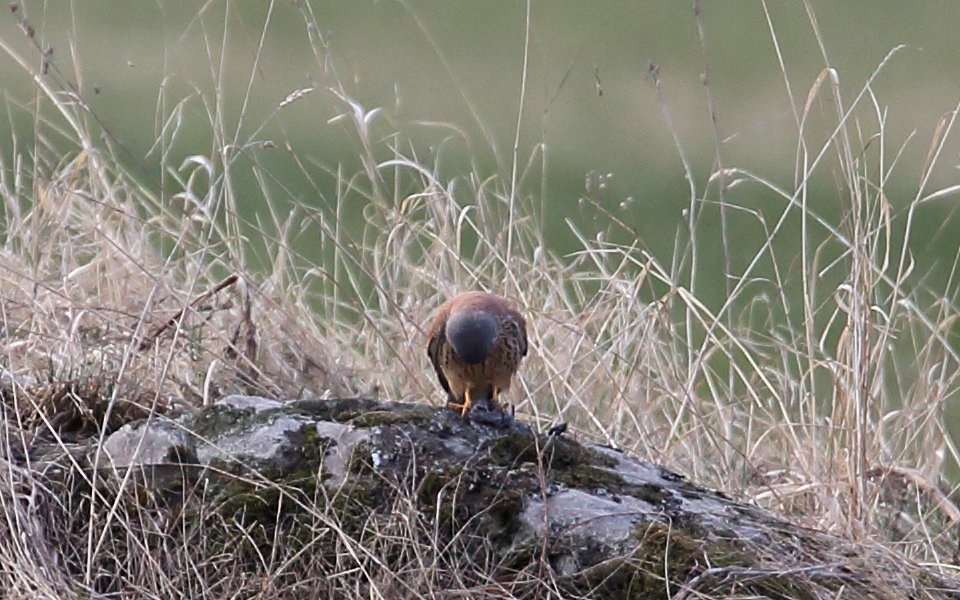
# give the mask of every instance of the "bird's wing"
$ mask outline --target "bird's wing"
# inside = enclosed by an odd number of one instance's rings
[[[526,356],[528,351],[528,340],[525,319],[518,313],[515,314],[519,327],[520,348],[521,356]]]
[[[439,381],[442,387],[447,394],[451,394],[450,387],[441,365],[441,349],[443,344],[446,343],[445,336],[445,320],[438,320],[434,325],[428,342],[427,353],[436,372]]]

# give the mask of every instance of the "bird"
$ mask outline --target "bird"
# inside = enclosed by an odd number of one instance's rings
[[[509,390],[512,380],[528,350],[525,318],[504,298],[495,294],[477,291],[467,291],[450,298],[439,308],[428,329],[427,353],[434,368],[441,386],[447,394],[447,408],[460,411],[463,418],[473,409],[481,413],[505,414],[500,398],[501,394]]]

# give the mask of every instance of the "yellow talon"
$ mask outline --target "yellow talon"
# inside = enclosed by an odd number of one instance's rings
[[[464,393],[464,403],[448,402],[447,407],[452,410],[461,410],[461,416],[464,417],[469,410],[472,405],[472,401],[470,395],[470,391],[468,388]]]

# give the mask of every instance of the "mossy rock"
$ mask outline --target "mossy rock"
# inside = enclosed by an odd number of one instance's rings
[[[466,420],[451,411],[424,405],[380,402],[365,398],[284,403],[250,397],[230,397],[214,406],[169,419],[131,424],[112,434],[76,465],[99,465],[103,502],[127,513],[166,512],[171,539],[199,530],[209,547],[232,557],[236,570],[255,572],[267,557],[281,555],[320,574],[380,572],[400,596],[417,594],[415,584],[398,576],[412,559],[430,566],[432,587],[507,585],[517,597],[545,598],[556,592],[573,597],[641,599],[715,597],[822,598],[960,598],[960,585],[885,552],[796,526],[774,514],[698,486],[660,466],[640,461],[608,447],[584,444],[568,436],[541,435],[519,422],[491,426]],[[173,476],[155,489],[156,481],[137,475],[167,468]],[[926,582],[918,595],[917,581]]]

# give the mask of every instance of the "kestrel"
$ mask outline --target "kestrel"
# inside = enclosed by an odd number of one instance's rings
[[[429,329],[427,352],[434,367],[441,385],[448,395],[448,408],[460,410],[463,417],[475,406],[505,414],[499,400],[500,394],[508,390],[522,359],[527,353],[528,346],[525,321],[521,314],[512,308],[506,299],[490,293],[472,291],[462,293],[450,299],[441,306]]]

